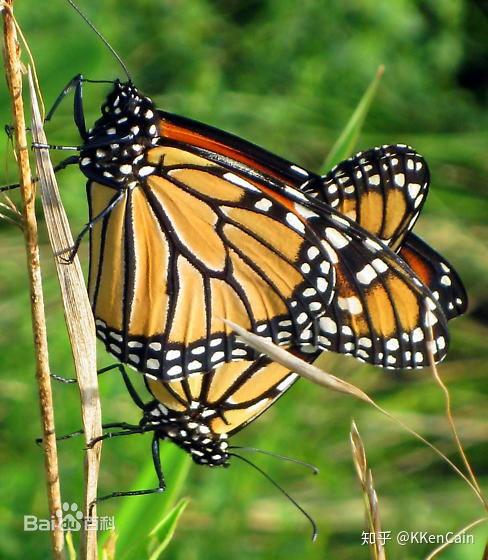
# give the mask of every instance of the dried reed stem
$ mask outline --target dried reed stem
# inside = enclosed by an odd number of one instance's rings
[[[35,189],[32,183],[22,95],[22,79],[20,53],[20,47],[17,40],[16,26],[12,10],[13,0],[2,1],[4,20],[4,57],[7,80],[12,103],[15,143],[23,204],[23,229],[26,248],[35,354],[36,370],[44,445],[45,469],[50,516],[56,521],[52,536],[53,557],[57,560],[64,560],[64,534],[55,514],[61,510],[61,500],[53,405],[52,398],[46,326],[39,254],[37,223],[35,213]]]
[[[467,472],[473,485],[477,490],[484,504],[486,510],[488,511],[488,503],[482,492],[468,458],[465,452],[455,424],[454,418],[452,414],[451,399],[449,391],[439,375],[433,354],[429,345],[428,350],[429,361],[433,376],[435,381],[439,386],[444,395],[446,416],[449,424],[452,435]],[[429,342],[433,343],[433,338],[432,325],[428,325]]]
[[[56,256],[55,263],[60,285],[68,333],[71,344],[81,400],[82,423],[87,444],[93,439],[102,434],[101,421],[101,408],[99,399],[96,360],[95,325],[80,264],[77,256],[69,266]],[[66,255],[66,251],[74,245],[66,214],[61,202],[54,172],[47,149],[36,150],[36,164],[41,190],[41,198],[49,236],[54,255]],[[86,450],[85,465],[85,486],[84,505],[85,521],[89,516],[96,517],[96,508],[90,508],[90,504],[96,499],[101,447],[101,442]],[[32,132],[34,141],[44,144],[46,139],[43,129],[32,73],[29,67],[29,80],[32,105]],[[97,533],[95,529],[83,531],[80,546],[80,556],[84,559],[92,560],[97,558]]]
[[[440,552],[448,547],[454,543],[456,538],[462,535],[474,527],[488,521],[488,517],[484,517],[476,520],[472,522],[452,535],[450,540],[444,543],[431,552],[424,560],[432,560],[437,557]],[[484,555],[482,560],[486,560],[486,555]]]
[[[372,473],[368,466],[364,444],[353,419],[351,427],[350,437],[353,459],[356,470],[361,486],[365,503],[365,509],[370,532],[375,537],[370,543],[375,560],[386,560],[386,554],[384,546],[384,538],[382,533],[378,498],[374,487]]]

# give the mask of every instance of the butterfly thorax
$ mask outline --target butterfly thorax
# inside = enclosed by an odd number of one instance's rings
[[[159,117],[156,109],[150,98],[144,96],[130,83],[121,83],[117,81],[101,109],[102,115],[89,131],[80,155],[80,166],[82,171],[88,178],[118,189],[134,188],[147,176],[155,170],[154,164],[150,164],[146,158],[147,151],[156,145],[159,134],[158,129]]]
[[[156,400],[148,405],[141,423],[143,425],[151,425],[162,439],[169,439],[191,455],[194,462],[212,467],[217,466],[228,466],[229,455],[227,451],[228,445],[226,433],[218,434],[212,431],[207,419],[200,409],[183,413],[170,410]]]

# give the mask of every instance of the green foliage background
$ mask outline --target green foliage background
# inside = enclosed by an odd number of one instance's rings
[[[468,315],[452,323],[452,349],[440,372],[450,387],[461,433],[475,468],[487,487],[486,415],[488,310],[488,244],[487,72],[486,61],[487,14],[483,3],[469,0],[353,0],[330,2],[314,0],[186,0],[80,0],[80,5],[126,61],[138,86],[164,108],[229,130],[317,171],[379,65],[385,64],[386,72],[357,148],[402,141],[413,145],[430,162],[432,190],[416,230],[455,265],[465,282],[471,301]],[[353,415],[363,436],[375,478],[385,531],[418,530],[440,533],[459,529],[483,513],[471,492],[433,453],[365,406],[301,381],[257,422],[236,437],[235,443],[281,452],[315,463],[322,471],[316,478],[296,466],[260,456],[252,457],[315,516],[321,532],[317,543],[311,544],[306,521],[266,481],[240,463],[225,471],[192,467],[181,491],[191,498],[164,558],[198,560],[298,558],[369,559],[369,550],[360,544],[363,525],[363,504],[350,457],[348,431]],[[41,451],[33,442],[40,432],[36,395],[25,262],[20,231],[0,221],[0,464],[0,558],[44,559],[50,554],[47,534],[22,532],[23,514],[47,515]],[[17,16],[34,54],[46,105],[50,104],[68,80],[79,72],[95,80],[122,77],[119,67],[95,35],[62,0],[17,2]],[[443,413],[442,398],[428,371],[394,375],[333,355],[327,357],[327,370],[360,386],[456,458]],[[103,450],[101,493],[137,487],[137,477],[145,477],[151,487],[149,435],[107,442]],[[116,558],[144,558],[139,540],[165,515],[167,495],[137,498],[139,506],[126,506],[130,499],[103,504],[102,513],[121,519],[121,508],[138,507],[123,526]],[[55,276],[41,219],[41,236],[52,371],[67,375],[73,374]],[[82,441],[71,440],[60,445],[61,479],[64,500],[81,503]],[[138,421],[137,412],[115,373],[101,378],[104,421]],[[78,170],[68,170],[58,177],[74,233],[87,221],[83,178]],[[58,433],[69,432],[81,426],[76,388],[54,386]],[[63,144],[78,143],[69,100],[47,129],[51,142]],[[480,528],[474,532],[476,544],[453,547],[442,556],[448,560],[481,558],[487,531]],[[433,547],[420,544],[401,547],[390,541],[386,547],[392,559],[419,559]],[[95,85],[86,87],[86,122],[94,122],[107,89]],[[162,460],[177,465],[168,474],[168,485],[176,484],[179,469],[187,468],[179,453],[169,444],[162,446]],[[1,144],[2,183],[15,181],[15,164],[6,138]],[[6,87],[0,89],[0,122],[10,123]],[[100,366],[112,361],[100,351]],[[86,245],[80,253],[86,269]]]

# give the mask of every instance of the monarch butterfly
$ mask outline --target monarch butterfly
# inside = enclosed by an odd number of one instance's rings
[[[45,120],[49,120],[66,93],[75,88],[74,120],[83,141],[79,157],[70,158],[59,167],[78,162],[86,178],[90,220],[77,239],[70,256],[74,255],[85,233],[90,232],[89,290],[99,338],[119,361],[164,382],[208,371],[228,361],[253,360],[256,354],[239,341],[224,321],[228,319],[283,345],[301,347],[305,352],[333,349],[385,368],[420,368],[428,363],[426,329],[434,328],[429,351],[438,362],[447,354],[447,327],[442,305],[413,271],[425,272],[414,241],[408,265],[386,246],[396,249],[416,219],[427,188],[428,171],[414,151],[400,162],[389,154],[378,173],[369,173],[373,165],[366,164],[343,190],[344,209],[335,210],[341,199],[329,197],[348,176],[343,170],[336,170],[327,189],[327,181],[250,143],[206,125],[159,110],[134,85],[123,61],[75,4],[67,0],[116,56],[127,76],[128,82],[115,81],[94,127],[87,131],[82,104],[82,87],[85,80],[80,74],[68,83]],[[364,220],[364,203],[370,209]]]
[[[170,440],[189,453],[195,463],[212,467],[220,466],[227,467],[231,458],[236,457],[249,463],[229,445],[229,438],[253,421],[276,401],[298,378],[297,374],[263,356],[255,359],[224,363],[205,373],[167,382],[145,375],[146,386],[154,398],[145,404],[136,392],[122,366],[120,368],[127,387],[135,403],[143,411],[139,425],[111,423],[106,428],[121,427],[122,431],[107,433],[99,439],[152,431],[152,457],[159,484],[156,488],[127,492],[115,492],[100,499],[122,496],[145,494],[164,491],[165,483],[160,457],[160,440]],[[426,244],[410,232],[421,205],[417,200],[421,189],[423,199],[427,193],[428,172],[425,162],[409,148],[402,146],[386,146],[358,154],[336,167],[325,177],[318,181],[314,180],[303,186],[311,195],[326,201],[362,224],[382,240],[384,234],[389,236],[385,241],[392,245],[431,290],[449,319],[465,312],[466,295],[458,276],[449,264]],[[291,350],[305,361],[313,361],[319,352],[316,347],[295,348]],[[395,184],[394,178],[400,171],[399,166],[410,170],[404,185]],[[295,500],[285,493],[290,500],[312,523],[314,540],[317,533],[315,522]],[[341,348],[339,335],[334,350],[348,353],[351,349],[345,341]],[[399,195],[402,204],[394,206],[387,201]],[[382,177],[378,184],[375,179],[375,171],[382,168]],[[362,182],[358,182],[357,166],[363,169]],[[422,184],[422,189],[409,188],[413,185]],[[334,311],[327,310],[327,317],[333,316]],[[357,356],[361,358],[360,347]]]
[[[75,120],[84,142],[79,159],[81,169],[88,178],[90,249],[89,290],[99,336],[116,359],[163,381],[179,379],[214,368],[230,361],[256,359],[255,353],[238,340],[222,320],[229,319],[280,344],[353,352],[357,357],[379,366],[400,368],[421,367],[428,363],[426,329],[430,323],[434,333],[432,350],[437,362],[445,356],[447,345],[446,320],[440,304],[409,266],[377,237],[309,191],[314,188],[320,191],[322,179],[253,145],[221,131],[157,109],[131,82],[116,82],[93,129],[86,133],[81,102],[82,77],[72,82],[77,90]],[[398,189],[398,200],[407,200],[408,189]],[[378,207],[371,209],[371,220],[377,219]]]
[[[162,491],[165,486],[159,455],[159,440],[169,439],[188,452],[196,463],[211,466],[228,466],[231,456],[238,456],[229,445],[228,439],[258,417],[282,395],[297,379],[297,375],[263,356],[251,361],[245,360],[221,364],[206,373],[164,382],[149,375],[145,376],[146,386],[155,399],[145,404],[135,391],[122,368],[124,379],[134,402],[144,411],[139,426],[113,423],[106,427],[120,427],[123,431],[107,434],[101,438],[145,432],[153,432],[152,456],[159,483],[157,488],[132,492],[115,492],[104,498]],[[425,162],[412,149],[402,146],[387,146],[359,154],[337,166],[324,178],[306,183],[301,187],[314,197],[320,198],[361,223],[381,239],[381,231],[394,231],[386,241],[391,244],[431,290],[449,319],[465,312],[466,294],[457,275],[448,262],[410,232],[421,205],[412,197],[404,193],[421,191],[409,185],[422,183],[422,197],[427,195],[428,172]],[[397,196],[400,186],[394,184],[394,177],[401,171],[397,167],[402,158],[406,169],[413,167],[415,171],[409,174],[403,191],[399,191],[403,203],[401,211],[387,202],[389,198]],[[318,348],[303,346],[302,351],[294,346],[292,352],[310,362],[318,355]],[[357,165],[365,169],[362,183],[356,182],[353,191],[351,185],[357,176]],[[376,183],[374,171],[380,167],[384,170],[380,183]],[[334,349],[347,353],[350,349],[344,342],[344,347]],[[390,164],[388,170],[382,168],[386,161]],[[368,204],[368,197],[373,197],[373,203]]]
[[[80,158],[81,169],[87,175],[90,210],[90,260],[89,289],[97,322],[97,332],[113,355],[145,374],[146,384],[155,399],[147,405],[136,401],[144,411],[141,425],[122,432],[154,431],[153,458],[161,482],[158,439],[171,439],[190,453],[197,464],[228,465],[227,438],[262,414],[296,379],[295,374],[242,346],[220,320],[227,317],[286,346],[310,362],[320,349],[332,349],[387,368],[416,367],[427,364],[428,326],[432,326],[434,335],[430,348],[438,361],[445,355],[447,344],[446,320],[465,311],[466,297],[460,280],[450,265],[410,232],[425,198],[429,180],[428,169],[422,158],[406,145],[386,146],[358,154],[322,178],[231,135],[196,122],[159,110],[130,83],[116,82],[93,129],[87,134],[77,121],[85,142]],[[81,91],[81,77],[74,86]],[[157,333],[165,323],[168,330]]]
[[[272,362],[263,355],[252,361],[247,360],[225,363],[204,374],[195,374],[179,380],[163,381],[146,374],[144,382],[155,399],[146,405],[129,389],[136,403],[143,410],[142,431],[154,431],[154,438],[170,439],[189,453],[196,463],[212,466],[227,466],[229,458],[227,439],[254,420],[278,399],[299,377],[281,365]],[[375,202],[368,211],[350,216],[362,220],[368,226],[381,223],[370,214],[383,212],[383,230],[388,231],[394,229],[396,233],[388,240],[420,275],[436,295],[447,317],[452,318],[464,312],[466,304],[466,294],[457,274],[447,262],[411,232],[414,221],[409,215],[409,206],[418,209],[419,203],[405,201],[403,213],[394,210],[393,217],[384,199],[393,196],[391,190],[399,188],[390,181],[399,171],[395,167],[401,158],[405,158],[407,168],[412,166],[408,162],[412,160],[416,162],[414,173],[409,174],[407,185],[414,184],[422,173],[423,197],[427,194],[428,172],[425,162],[410,148],[402,146],[386,146],[358,154],[338,166],[316,185],[324,187],[313,192],[311,184],[303,187],[315,196],[324,198],[332,193],[336,197],[328,203],[343,208],[343,201],[335,204],[333,200],[354,200],[354,207],[364,208],[373,188]],[[356,165],[372,166],[367,171],[374,178],[373,170],[390,159],[394,174],[385,174],[378,186],[374,180],[369,190],[365,187],[372,181],[366,180],[352,191],[346,178],[352,179],[357,176]],[[320,351],[317,347],[304,345],[300,348],[292,347],[290,351],[307,361],[313,361]],[[348,353],[351,349],[345,341],[341,348],[338,343],[334,350]],[[336,311],[334,298],[326,315],[328,319]],[[126,384],[130,387],[128,377],[123,373]],[[361,358],[361,346],[360,342],[357,357]],[[156,465],[160,457],[153,454]],[[333,183],[337,189],[330,188]]]

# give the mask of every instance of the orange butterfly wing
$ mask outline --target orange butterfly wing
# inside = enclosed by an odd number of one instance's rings
[[[156,170],[135,188],[126,190],[123,201],[94,226],[92,233],[89,290],[96,319],[98,336],[105,342],[107,349],[121,361],[160,379],[177,379],[196,372],[208,371],[223,362],[253,358],[255,353],[239,341],[223,321],[229,319],[280,344],[303,342],[302,331],[323,313],[332,296],[334,280],[329,254],[286,196],[268,187],[266,177],[247,177],[238,169],[231,172],[224,166],[184,148],[171,145],[152,148],[147,157]],[[92,181],[88,189],[91,217],[100,213],[111,199],[114,190]],[[310,264],[308,255],[312,249],[320,257]]]
[[[360,359],[386,367],[422,367],[428,364],[427,349],[428,327],[425,321],[431,321],[435,331],[432,346],[437,361],[444,357],[447,347],[448,336],[443,314],[432,295],[398,258],[383,254],[384,250],[367,231],[398,247],[418,215],[428,187],[428,169],[421,157],[403,147],[393,146],[363,154],[339,165],[323,180],[304,170],[238,139],[209,127],[163,113],[168,123],[161,128],[175,142],[191,143],[196,153],[213,154],[218,150],[220,159],[232,167],[236,159],[243,166],[251,165],[273,179],[278,179],[288,184],[286,196],[293,198],[291,185],[299,184],[303,191],[316,197],[319,184],[338,197],[336,202],[329,196],[327,202],[340,211],[325,217],[319,210],[314,224],[327,221],[335,226],[329,230],[320,226],[317,236],[328,241],[337,279],[334,297],[315,332],[308,332],[311,343],[305,350],[313,353],[317,347],[353,355]],[[355,236],[348,232],[349,220],[340,217],[342,213],[359,223]],[[304,209],[303,216],[309,218],[308,201],[303,199]],[[335,228],[339,224],[343,227],[342,232]]]

